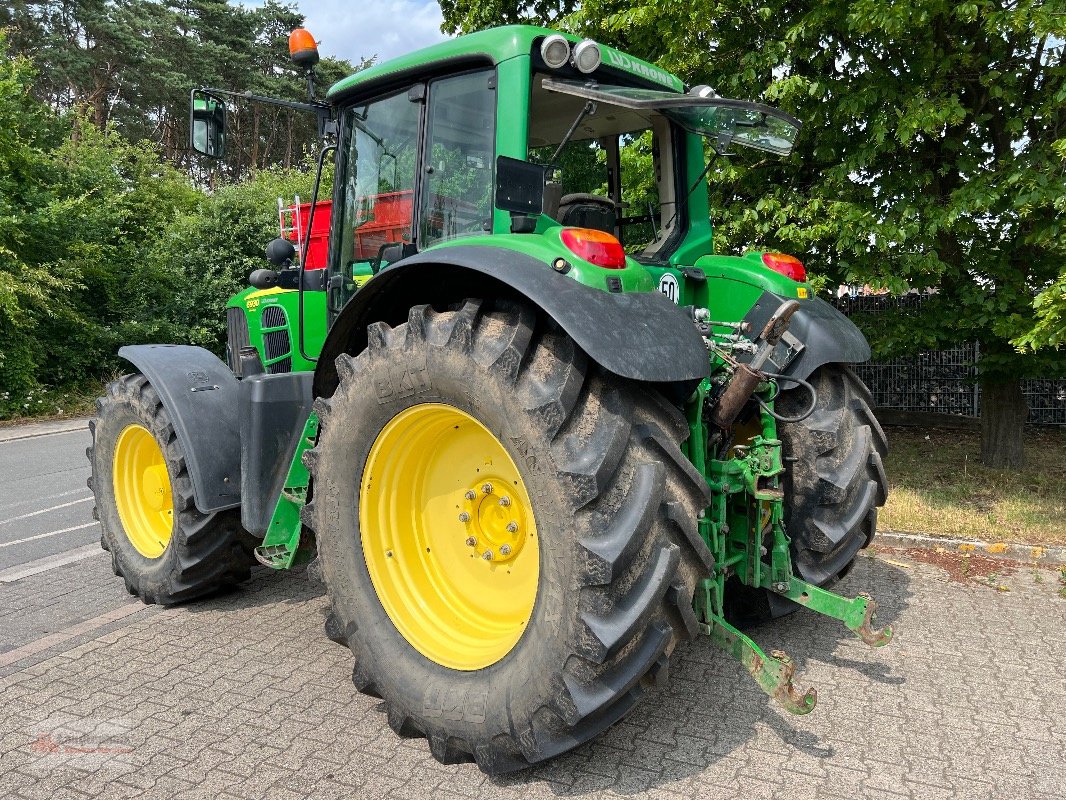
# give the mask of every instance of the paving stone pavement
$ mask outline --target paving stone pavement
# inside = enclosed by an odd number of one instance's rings
[[[602,737],[570,754],[520,774],[490,779],[471,764],[444,767],[433,760],[423,739],[401,740],[389,729],[375,699],[357,694],[350,681],[351,657],[322,634],[323,590],[300,573],[260,572],[238,592],[174,609],[145,608],[0,668],[0,797],[5,798],[457,798],[639,797],[674,798],[1011,798],[1066,798],[1066,601],[1058,596],[1057,572],[1023,567],[1004,581],[1011,591],[954,582],[940,568],[885,551],[862,557],[841,591],[870,590],[880,602],[879,621],[896,625],[897,639],[884,650],[870,650],[832,621],[805,612],[757,629],[755,636],[765,647],[785,649],[796,659],[799,685],[819,688],[819,706],[806,718],[778,711],[733,661],[704,639],[684,646],[675,655],[669,687],[651,691],[633,714]],[[0,587],[3,610],[30,614],[48,592],[98,582],[110,571],[103,556]],[[126,604],[118,579],[112,581],[113,608]]]

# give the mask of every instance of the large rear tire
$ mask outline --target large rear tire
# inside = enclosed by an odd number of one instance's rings
[[[203,514],[196,508],[184,453],[163,403],[145,375],[131,373],[107,385],[105,397],[98,399],[96,417],[89,423],[94,442],[86,452],[93,470],[88,484],[95,497],[94,517],[101,523],[101,547],[111,552],[113,572],[124,579],[127,590],[146,603],[172,604],[199,597],[249,578],[253,540],[241,527],[239,509]]]
[[[337,358],[340,383],[333,397],[315,402],[322,424],[317,447],[306,457],[313,476],[313,496],[304,518],[313,527],[332,607],[326,631],[355,655],[353,679],[358,690],[384,700],[390,726],[400,735],[426,737],[432,754],[444,764],[474,759],[485,773],[511,772],[564,752],[597,735],[633,709],[647,683],[666,679],[668,659],[678,642],[698,632],[691,602],[697,578],[708,570],[712,557],[696,531],[696,515],[706,504],[706,485],[678,449],[688,430],[681,412],[642,387],[599,371],[564,333],[524,304],[470,302],[441,314],[424,305],[412,309],[407,323],[392,329],[380,323],[368,327],[369,346],[362,354]],[[513,541],[504,561],[501,540],[509,533],[526,539],[520,553]],[[509,502],[498,504],[499,486],[507,486]],[[501,504],[511,515],[494,523]]]
[[[793,565],[800,578],[823,587],[842,577],[851,567],[859,551],[870,544],[876,532],[877,509],[886,502],[888,486],[882,460],[888,453],[887,439],[872,410],[872,397],[863,382],[846,366],[835,364],[819,367],[808,380],[815,387],[818,397],[814,412],[801,422],[779,424],[786,470],[784,480],[786,527],[792,542]],[[776,404],[777,412],[785,416],[799,416],[809,403],[809,395],[803,387],[784,392]]]

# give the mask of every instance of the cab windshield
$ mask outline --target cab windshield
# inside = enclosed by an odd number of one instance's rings
[[[673,141],[670,119],[654,111],[626,109],[594,102],[576,95],[547,90],[551,79],[543,74],[534,74],[528,133],[528,160],[555,168],[545,196],[545,212],[564,225],[598,229],[616,235],[630,255],[656,257],[664,253],[672,232],[678,230],[678,220],[674,218],[674,193]]]

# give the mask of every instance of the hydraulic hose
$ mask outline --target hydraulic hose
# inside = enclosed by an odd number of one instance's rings
[[[761,407],[776,420],[783,423],[798,423],[810,416],[815,410],[817,403],[817,392],[813,385],[798,377],[766,372],[765,375],[776,380],[788,380],[798,383],[806,389],[810,396],[810,405],[802,414],[795,417],[788,417],[778,414],[769,407],[768,403],[760,398],[755,397]],[[774,399],[781,394],[779,390]]]

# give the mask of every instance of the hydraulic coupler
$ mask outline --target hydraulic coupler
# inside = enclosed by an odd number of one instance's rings
[[[768,377],[760,371],[788,328],[791,317],[801,307],[797,301],[791,300],[782,304],[767,322],[763,330],[756,339],[757,349],[750,361],[746,364],[738,364],[730,380],[715,407],[711,420],[714,425],[721,429],[730,428],[745,404],[754,393],[758,385]]]

